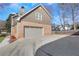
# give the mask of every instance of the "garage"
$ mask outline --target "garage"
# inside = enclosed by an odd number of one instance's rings
[[[12,20],[11,25],[12,25],[11,28],[11,35],[15,36],[17,39],[26,38],[33,38],[31,39],[35,38],[39,38],[40,40],[41,36],[46,36],[51,34],[51,20],[52,18],[48,10],[46,10],[46,8],[42,5],[38,5],[32,9],[28,12],[27,12],[22,15],[16,15],[11,18],[11,22]],[[23,11],[24,9],[24,8],[20,8],[21,13],[22,12],[25,12]]]
[[[43,36],[43,28],[37,27],[25,27],[25,38],[30,38],[31,39],[38,38]]]

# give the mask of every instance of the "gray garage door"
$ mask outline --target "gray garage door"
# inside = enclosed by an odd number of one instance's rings
[[[38,28],[30,27],[25,27],[25,38],[30,38],[30,39],[42,37],[43,32],[42,34],[42,28]]]

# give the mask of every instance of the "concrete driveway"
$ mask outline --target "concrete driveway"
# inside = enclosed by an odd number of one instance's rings
[[[36,51],[35,56],[79,56],[79,36],[66,36],[68,37],[64,37],[59,39],[46,44],[42,46]],[[53,37],[52,36],[52,38],[53,38]]]
[[[19,39],[12,43],[5,46],[1,48],[0,49],[0,56],[31,56],[35,55],[35,53],[39,47],[48,43],[59,39],[63,37],[66,37],[66,35],[50,35],[48,36],[35,39],[24,39],[23,41],[23,38]]]

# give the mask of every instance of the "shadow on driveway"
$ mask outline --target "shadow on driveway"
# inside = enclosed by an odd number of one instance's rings
[[[79,36],[77,36],[71,35],[73,36],[68,36],[57,40],[49,43],[43,46],[42,46],[36,51],[35,56],[79,56]]]

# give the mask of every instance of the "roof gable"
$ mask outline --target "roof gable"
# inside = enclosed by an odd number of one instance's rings
[[[26,16],[28,15],[35,10],[40,7],[42,7],[51,19],[52,17],[51,16],[45,7],[41,4],[38,5],[32,9],[28,11],[28,12],[21,16],[16,20],[21,21],[21,19],[22,19]]]

